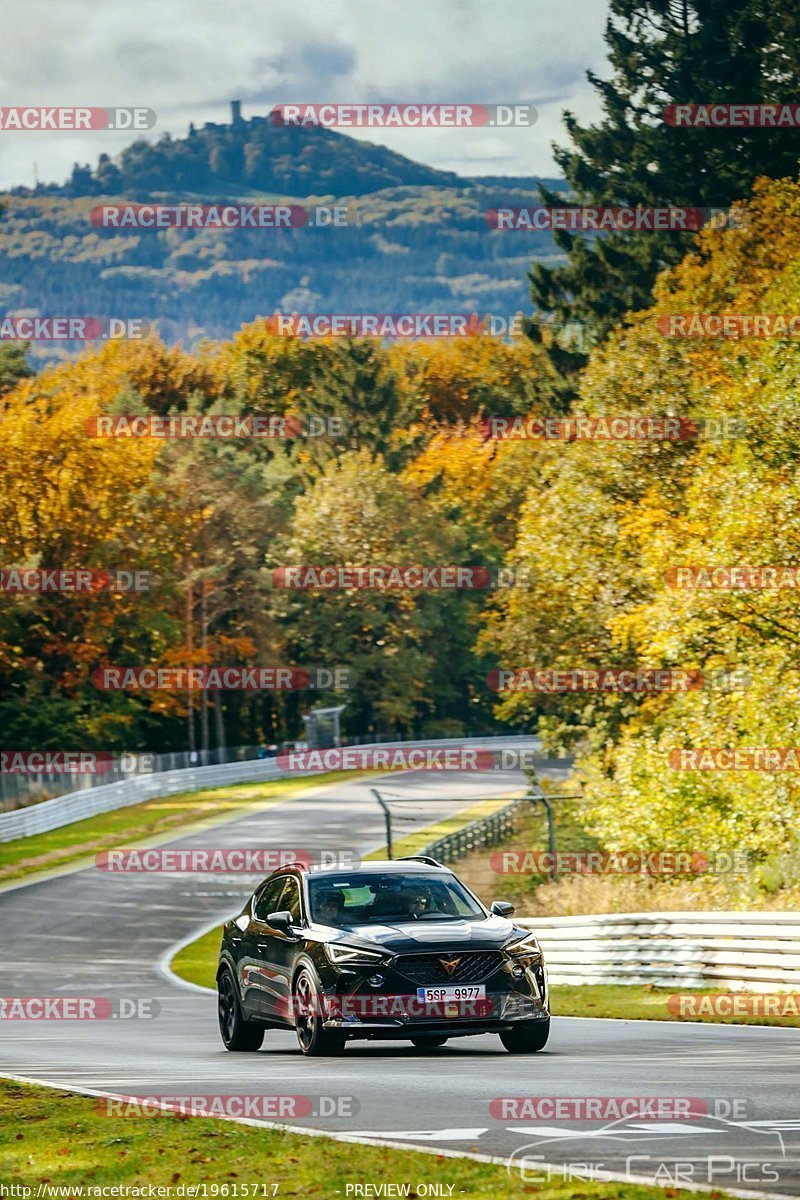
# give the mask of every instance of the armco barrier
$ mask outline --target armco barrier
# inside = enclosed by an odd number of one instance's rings
[[[800,914],[783,912],[684,912],[679,911],[521,919],[517,923],[535,932],[542,946],[552,984],[650,984],[673,988],[714,988],[763,992],[800,991]]]
[[[277,778],[298,776],[301,772],[287,772],[278,767],[274,759],[254,759],[220,765],[190,768],[137,776],[117,782],[74,792],[21,809],[0,814],[0,843],[52,830],[106,812],[136,804],[146,800],[182,792],[243,783],[262,782]],[[413,745],[441,748],[462,746],[537,750],[541,747],[538,740],[527,735],[489,737],[377,743],[362,745],[360,749],[407,748]]]

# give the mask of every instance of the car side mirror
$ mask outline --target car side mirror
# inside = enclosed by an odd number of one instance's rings
[[[493,915],[501,917],[509,917],[513,915],[515,911],[515,906],[509,902],[501,901],[494,901],[491,906],[490,911]]]
[[[283,910],[270,913],[267,918],[267,924],[280,932],[291,935],[293,932],[293,918],[291,912],[287,910]]]

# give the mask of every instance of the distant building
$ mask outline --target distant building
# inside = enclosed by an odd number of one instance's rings
[[[203,128],[207,131],[215,131],[224,130],[230,127],[235,127],[245,123],[241,114],[241,101],[235,100],[231,102],[231,119],[230,126],[213,122],[205,122]],[[197,132],[193,122],[189,128],[189,135],[191,136]]]

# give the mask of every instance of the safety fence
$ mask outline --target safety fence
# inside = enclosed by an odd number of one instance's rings
[[[477,849],[494,846],[513,833],[523,809],[530,806],[530,799],[520,798],[512,801],[498,810],[475,820],[427,846],[423,853],[431,856],[444,863],[454,862]]]
[[[75,769],[33,771],[29,769],[19,775],[0,771],[0,811],[11,811],[63,795],[128,780],[137,775],[162,774],[170,771],[245,761],[258,758],[262,749],[258,744],[218,749],[168,752],[162,753],[124,752],[109,760],[99,754],[101,767],[94,771]]]

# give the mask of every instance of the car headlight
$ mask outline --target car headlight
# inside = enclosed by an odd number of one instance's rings
[[[324,948],[329,961],[334,964],[356,964],[372,965],[376,963],[386,961],[386,957],[381,953],[339,943],[326,943]]]
[[[533,933],[524,935],[518,940],[504,947],[504,953],[516,959],[534,957],[541,957],[541,946]]]

